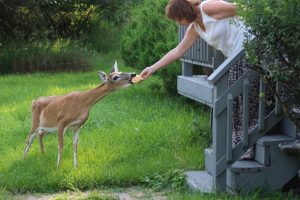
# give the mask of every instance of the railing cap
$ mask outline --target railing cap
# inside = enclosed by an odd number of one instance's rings
[[[215,85],[227,72],[241,57],[245,55],[245,52],[243,48],[242,50],[238,52],[233,56],[228,58],[215,70],[214,71],[207,79],[209,83]]]

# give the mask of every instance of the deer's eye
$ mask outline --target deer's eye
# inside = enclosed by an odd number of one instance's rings
[[[117,80],[118,78],[118,76],[114,76],[113,79],[113,80]]]

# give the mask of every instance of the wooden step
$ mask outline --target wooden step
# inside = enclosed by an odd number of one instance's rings
[[[297,173],[300,168],[300,157],[296,156],[290,155],[280,150],[279,146],[278,148],[278,142],[276,142],[277,144],[273,145],[272,143],[269,147],[270,149],[270,166],[268,171],[268,175],[267,184],[269,185],[268,189],[269,191],[273,191],[279,189],[284,185],[287,183],[296,176],[297,176]],[[287,139],[289,138],[284,137]],[[284,139],[283,136],[282,139]]]
[[[230,167],[232,172],[243,173],[255,173],[260,172],[266,168],[267,167],[253,160],[240,160],[242,161],[237,161]]]
[[[185,172],[187,183],[191,189],[206,193],[210,193],[213,192],[213,177],[206,171],[187,171],[189,172]]]
[[[275,134],[277,135],[267,135],[262,138],[257,142],[256,147],[257,148],[256,153],[255,161],[238,161],[233,164],[227,171],[227,183],[228,191],[248,192],[260,188],[266,191],[273,191],[277,190],[281,188],[292,179],[296,176],[300,167],[300,157],[292,156],[281,151],[278,146],[279,142],[292,139],[288,136],[281,135]],[[263,154],[265,155],[258,155]]]
[[[212,107],[213,107],[213,86],[207,82],[207,75],[195,75],[193,76],[178,76],[177,79],[177,85],[178,93],[182,95]]]
[[[256,143],[256,147],[255,160],[261,164],[269,166],[270,164],[271,151],[274,151],[273,148],[278,148],[278,144],[282,142],[289,141],[293,141],[294,139],[295,138],[286,135],[273,133],[274,134],[269,134],[264,136],[257,141]],[[272,155],[275,156],[275,155],[276,154]]]
[[[230,193],[243,192],[247,192],[252,191],[258,188],[262,188],[266,185],[266,181],[267,171],[268,167],[261,164],[255,161],[236,161],[232,166],[227,169],[227,191],[232,192]]]
[[[297,140],[291,141],[286,141],[279,143],[278,147],[284,152],[285,152],[292,155],[299,156],[300,154],[300,141],[298,138]]]
[[[270,146],[272,145],[275,146],[279,146],[277,145],[281,142],[287,141],[291,141],[295,140],[294,138],[286,135],[276,133],[274,134],[268,134],[264,136],[257,141],[257,145],[258,144],[266,146]]]

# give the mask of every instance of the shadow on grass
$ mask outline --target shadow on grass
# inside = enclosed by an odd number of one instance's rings
[[[117,186],[130,186],[139,184],[140,176],[142,176],[148,172],[143,171],[143,164],[149,157],[145,155],[143,156],[137,156],[138,153],[136,149],[121,150],[121,152],[113,155],[113,157],[107,160],[101,157],[109,156],[109,150],[107,149],[107,155],[100,155],[91,148],[80,149],[78,156],[79,166],[76,170],[73,166],[73,160],[71,139],[69,137],[63,153],[62,163],[60,167],[56,168],[57,154],[56,145],[52,142],[46,146],[46,152],[42,155],[38,150],[38,141],[34,142],[25,161],[21,160],[21,156],[23,152],[20,152],[20,158],[9,162],[6,169],[1,172],[0,179],[0,186],[5,188],[12,193],[39,192],[53,192],[69,190],[73,191],[91,189],[102,187]],[[111,151],[117,151],[113,149]]]

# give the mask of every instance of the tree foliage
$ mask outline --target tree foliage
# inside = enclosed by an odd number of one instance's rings
[[[280,83],[283,87],[283,91],[277,91],[273,90],[274,94],[279,98],[285,112],[300,129],[299,117],[300,113],[298,109],[300,105],[300,83],[299,79],[300,71],[300,0],[237,0],[239,7],[239,13],[243,18],[247,26],[249,26],[251,34],[255,36],[254,40],[249,41],[245,44],[248,59],[253,65],[253,69],[260,73],[265,79],[267,83],[276,82]]]
[[[129,65],[135,67],[140,70],[147,66],[153,64],[172,48],[176,46],[178,42],[178,33],[176,24],[165,17],[165,7],[168,1],[166,0],[145,0],[140,5],[133,9],[131,18],[127,26],[124,31],[122,39],[122,56],[128,66]],[[176,76],[180,71],[178,63],[176,63],[163,70],[160,70],[159,75],[163,77],[165,88],[172,93],[176,92]]]
[[[126,18],[127,11],[131,1],[117,0],[59,0],[61,1],[53,0],[29,0],[25,1],[11,0],[0,0],[0,36],[2,40],[6,40],[8,38],[25,40],[35,38],[46,38],[50,39],[57,38],[77,38],[81,35],[89,32],[94,21],[101,19],[110,20],[119,23]]]
[[[87,60],[89,57],[87,53],[87,49],[91,49],[103,52],[107,52],[116,48],[119,41],[119,28],[128,21],[129,11],[132,5],[139,3],[140,0],[62,0],[28,0],[24,1],[14,0],[0,0],[0,74],[4,73],[23,72],[27,73],[47,69],[53,69],[66,70],[71,63],[81,66],[81,60]],[[59,51],[52,52],[53,47],[63,46]],[[71,69],[76,66],[70,66]],[[69,63],[64,65],[63,63]]]

